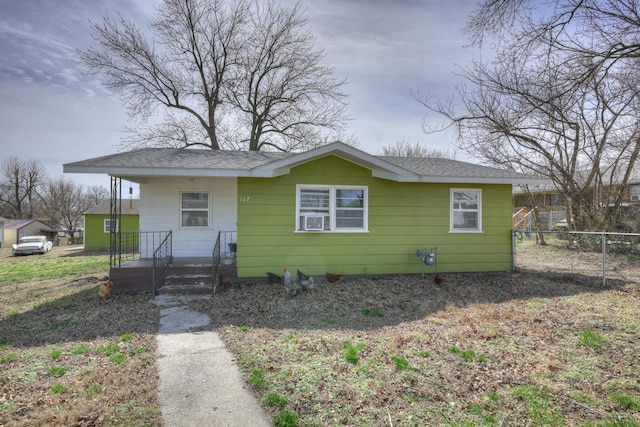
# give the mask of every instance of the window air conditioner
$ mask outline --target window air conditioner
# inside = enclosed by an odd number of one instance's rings
[[[311,215],[309,216],[304,216],[304,231],[320,231],[324,230],[324,221],[325,215]]]

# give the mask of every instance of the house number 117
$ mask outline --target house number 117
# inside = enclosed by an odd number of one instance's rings
[[[240,198],[239,198],[241,203],[246,203],[250,201],[250,196],[240,196]]]

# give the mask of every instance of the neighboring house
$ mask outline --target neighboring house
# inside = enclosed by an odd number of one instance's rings
[[[237,231],[237,276],[243,278],[264,277],[268,271],[281,272],[284,266],[314,275],[332,273],[358,275],[407,274],[422,272],[416,251],[437,246],[437,269],[443,272],[507,271],[512,269],[512,184],[547,184],[547,179],[446,159],[402,158],[371,155],[341,143],[337,142],[301,153],[223,151],[149,148],[65,164],[64,173],[99,173],[140,183],[140,231],[172,231],[172,257],[210,257],[219,232]]]
[[[109,199],[102,202],[96,206],[84,212],[84,247],[87,249],[109,249],[110,245],[110,233],[112,224],[118,232],[140,231],[139,210],[139,200],[135,199],[123,200],[120,202],[121,210],[120,224],[117,218],[113,224],[111,222],[110,210],[111,202]]]
[[[513,196],[513,229],[530,229],[534,226],[531,213],[534,208],[538,211],[543,227],[550,230],[560,221],[566,219],[565,202],[561,191],[552,186],[542,186],[531,191],[531,197],[520,189],[515,189]],[[622,190],[622,198],[623,214],[627,211],[637,212],[640,205],[640,179],[630,179]],[[621,183],[612,185],[604,185],[602,191],[603,203],[612,203],[614,199],[613,195],[608,196],[614,192],[618,193]],[[629,222],[632,229],[637,228],[637,219]],[[626,221],[623,217],[622,222]]]
[[[5,220],[4,227],[4,244],[6,247],[10,247],[18,242],[19,239],[25,236],[38,235],[45,235],[49,240],[54,241],[57,236],[57,231],[53,229],[43,222],[35,219],[26,219],[24,220],[18,219],[12,220]]]

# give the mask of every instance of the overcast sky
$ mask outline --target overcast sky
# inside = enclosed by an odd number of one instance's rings
[[[24,160],[36,159],[42,162],[51,178],[62,176],[62,164],[121,151],[120,142],[128,118],[118,98],[110,96],[102,86],[98,76],[86,74],[78,62],[77,49],[85,49],[92,44],[88,22],[101,20],[103,16],[119,13],[143,25],[151,19],[157,1],[133,0],[0,0],[0,157],[17,156]],[[345,91],[349,96],[348,114],[352,117],[348,134],[353,134],[359,142],[358,148],[371,154],[382,154],[382,147],[403,140],[425,144],[430,149],[453,150],[453,134],[425,135],[420,125],[426,112],[409,94],[411,89],[432,93],[443,100],[453,94],[462,81],[455,74],[459,66],[467,66],[473,55],[473,49],[464,47],[466,40],[461,31],[475,3],[471,0],[301,0],[319,48],[326,51],[326,63],[334,68],[335,77],[348,79]],[[82,184],[110,186],[106,175],[67,175]],[[469,160],[459,153],[458,160]]]

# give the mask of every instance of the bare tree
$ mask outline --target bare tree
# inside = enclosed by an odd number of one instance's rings
[[[96,206],[105,200],[109,199],[109,190],[103,186],[97,185],[93,185],[88,187],[84,193],[84,197],[88,198],[87,202],[90,206],[88,207]]]
[[[322,139],[322,130],[332,130],[338,137],[344,130],[345,94],[340,91],[344,82],[332,78],[332,69],[322,64],[324,53],[314,49],[314,38],[307,29],[308,20],[302,16],[299,4],[290,9],[279,7],[273,2],[266,2],[263,8],[257,1],[252,18],[252,32],[241,50],[238,79],[232,94],[232,103],[241,113],[239,119],[249,128],[248,143],[249,150],[260,150],[266,146],[283,151],[292,151],[306,146],[309,142]]]
[[[448,150],[430,149],[426,146],[416,142],[415,145],[411,145],[407,140],[400,140],[394,145],[382,146],[384,156],[421,158],[442,158],[455,159],[455,152],[451,153]]]
[[[637,36],[640,26],[636,1],[563,0],[553,9],[533,10],[527,0],[507,0],[502,2],[487,1],[475,12],[467,29],[475,42],[485,42],[487,37],[497,36],[494,43],[495,55],[491,63],[474,62],[463,74],[469,84],[458,91],[462,111],[457,111],[452,101],[442,102],[414,93],[415,97],[428,108],[443,115],[458,132],[461,148],[491,163],[516,170],[536,173],[549,177],[565,197],[569,220],[579,229],[610,229],[620,208],[623,189],[634,167],[640,151],[640,93],[637,83],[640,73]],[[604,192],[605,185],[618,190]]]
[[[63,227],[71,232],[78,229],[82,224],[82,217],[84,212],[88,209],[93,206],[93,198],[90,194],[83,192],[83,186],[74,182],[72,179],[63,177],[48,181],[44,186],[40,194],[42,202],[40,215],[47,218],[50,223]]]
[[[17,157],[9,157],[4,160],[0,166],[0,212],[4,217],[21,219],[24,218],[32,218],[36,209],[37,201],[37,190],[45,181],[47,177],[42,163],[35,160],[24,161]]]
[[[153,40],[148,41],[141,29],[121,16],[114,20],[107,18],[100,24],[92,24],[93,37],[100,47],[81,52],[81,59],[90,69],[104,75],[106,87],[120,96],[127,107],[131,118],[141,122],[128,129],[133,132],[122,142],[129,146],[157,146],[222,148],[259,150],[267,146],[281,150],[297,149],[319,129],[340,130],[346,119],[344,115],[344,96],[340,91],[343,82],[332,80],[330,69],[321,65],[323,54],[313,49],[313,40],[298,6],[288,10],[270,0],[262,7],[261,2],[246,0],[162,0],[149,29]],[[166,114],[159,126],[143,126],[159,107]]]

